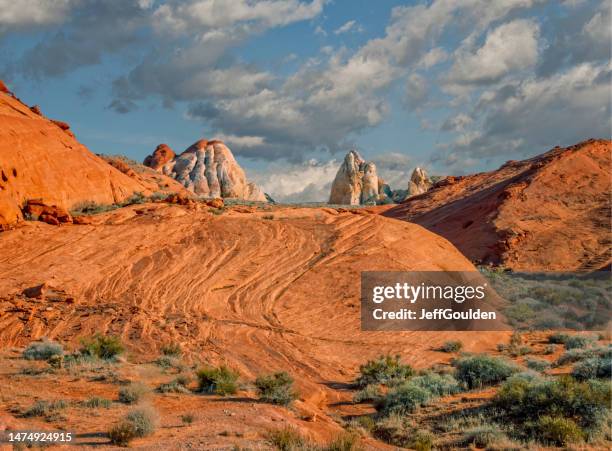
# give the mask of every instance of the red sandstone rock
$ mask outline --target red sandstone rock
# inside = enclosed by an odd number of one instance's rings
[[[609,244],[610,231],[612,178],[610,172],[612,140],[589,140],[567,148],[556,148],[542,155],[522,161],[510,161],[497,170],[463,177],[448,177],[440,181],[428,192],[388,210],[383,214],[416,223],[446,238],[468,257],[478,263],[499,265],[517,270],[547,271],[597,270],[609,266],[611,256]]]
[[[150,167],[155,170],[161,170],[161,168],[175,157],[175,152],[166,144],[159,144],[155,150],[152,155],[147,156],[143,162],[144,165]]]
[[[68,124],[53,122],[33,112],[30,108],[8,93],[3,83],[0,87],[0,228],[7,228],[23,218],[20,207],[29,199],[41,199],[45,205],[55,205],[67,210],[80,203],[91,201],[100,204],[109,204],[121,202],[135,192],[146,191],[141,184],[111,167],[81,144],[69,133]]]
[[[10,91],[1,79],[0,82],[0,92],[3,93],[10,94]]]
[[[40,220],[49,224],[58,225],[61,223],[72,223],[73,221],[69,212],[63,208],[55,205],[47,205],[40,200],[28,200],[23,209],[23,213],[33,220]]]

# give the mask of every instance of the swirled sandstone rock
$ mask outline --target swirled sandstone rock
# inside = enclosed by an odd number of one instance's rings
[[[240,199],[267,202],[265,195],[255,183],[249,183],[243,170],[236,161],[231,151],[221,140],[199,140],[192,145],[179,155],[169,160],[159,167],[159,171],[175,179],[186,188],[196,194],[208,197],[235,198]],[[145,163],[153,164],[155,153],[145,159]],[[159,153],[160,145],[155,151]]]
[[[340,167],[332,184],[329,203],[334,204],[360,205],[369,202],[376,202],[379,197],[379,177],[378,177],[375,164],[371,162],[367,162],[361,157],[357,151],[351,150],[346,155]]]

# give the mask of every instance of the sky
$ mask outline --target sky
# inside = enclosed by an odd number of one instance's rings
[[[339,164],[350,149],[357,149],[365,159],[376,163],[379,175],[395,189],[406,189],[412,168],[419,166],[436,175],[464,174],[494,169],[507,160],[535,156],[555,146],[571,145],[588,138],[610,138],[612,127],[611,2],[607,0],[445,0],[414,1],[374,0],[0,0],[0,76],[25,103],[39,105],[46,116],[69,122],[78,139],[96,153],[122,154],[141,162],[160,143],[167,143],[178,153],[200,138],[225,140],[246,173],[274,198],[283,201],[325,201]]]

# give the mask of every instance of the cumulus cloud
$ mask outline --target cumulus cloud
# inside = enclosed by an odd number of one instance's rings
[[[497,82],[510,73],[530,68],[536,64],[538,56],[538,45],[539,25],[531,20],[518,19],[501,25],[488,33],[484,44],[473,53],[460,48],[455,56],[455,60],[447,80],[452,84],[471,85],[489,84]]]
[[[40,26],[60,23],[67,18],[71,4],[75,4],[75,0],[57,0],[53,1],[39,0],[0,0],[0,32],[13,28],[21,28],[29,26]]]

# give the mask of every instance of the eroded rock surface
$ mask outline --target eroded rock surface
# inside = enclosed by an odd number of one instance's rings
[[[361,157],[357,151],[351,150],[345,157],[340,167],[332,184],[329,203],[336,204],[359,205],[377,201],[379,197],[379,178],[377,173],[375,164],[371,162],[367,162]]]

